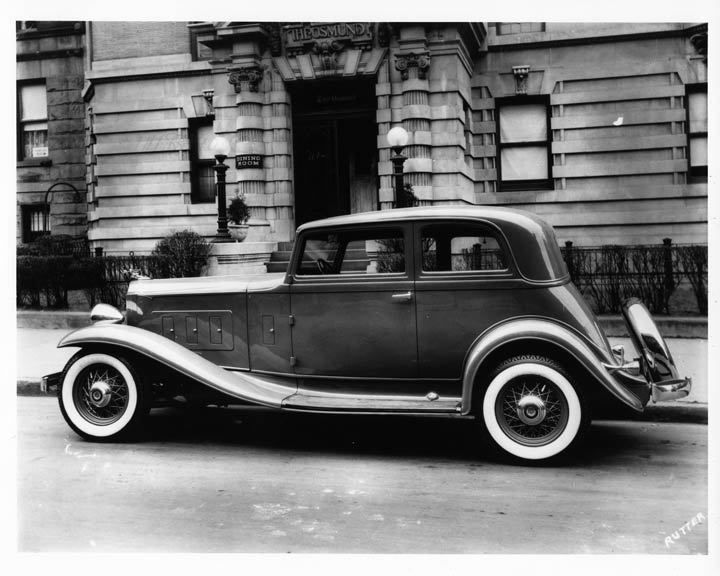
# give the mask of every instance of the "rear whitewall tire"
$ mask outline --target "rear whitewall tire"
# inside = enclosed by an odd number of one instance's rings
[[[127,437],[137,430],[146,413],[143,392],[138,378],[125,358],[105,353],[86,353],[80,352],[69,361],[64,371],[58,395],[61,411],[66,421],[75,432],[89,440],[113,440]],[[91,368],[104,366],[122,380],[122,384],[127,393],[121,412],[104,423],[102,418],[96,418],[94,422],[88,418],[88,410],[79,397],[78,387],[87,385],[87,371]]]
[[[544,358],[530,356],[511,359],[500,366],[493,375],[484,393],[482,403],[482,414],[485,428],[492,441],[505,453],[520,460],[539,461],[553,459],[567,451],[579,438],[587,426],[588,420],[584,404],[578,392],[560,367],[551,361]],[[507,422],[501,422],[502,415],[498,415],[498,396],[510,382],[515,381],[520,378],[538,378],[550,382],[564,397],[561,405],[566,412],[563,416],[564,428],[556,433],[548,443],[536,445],[527,445],[511,437],[506,431],[508,427]]]

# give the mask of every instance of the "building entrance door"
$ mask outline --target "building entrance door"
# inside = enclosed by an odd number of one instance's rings
[[[375,119],[374,85],[368,82],[350,81],[343,83],[325,81],[303,86],[292,93],[293,104],[295,219],[297,225],[313,220],[338,215],[378,209],[377,152],[377,127]]]

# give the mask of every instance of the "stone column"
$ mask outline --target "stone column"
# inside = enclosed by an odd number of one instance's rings
[[[263,112],[264,96],[260,89],[263,78],[262,68],[256,63],[228,66],[228,80],[234,87],[236,95],[237,114],[236,119],[236,155],[256,155],[260,157],[261,166],[257,168],[241,168],[236,170],[237,188],[239,195],[244,196],[249,205],[252,220],[258,219],[265,220],[265,210],[262,205],[258,206],[253,202],[256,196],[265,194],[265,175],[263,165],[265,161],[264,126]]]
[[[395,25],[395,38],[391,41],[389,60],[380,67],[376,89],[378,100],[377,120],[379,131],[378,142],[381,210],[392,207],[393,195],[391,152],[386,139],[386,134],[394,125],[401,125],[408,131],[409,141],[403,153],[408,159],[404,164],[405,184],[412,184],[414,195],[424,203],[432,196],[431,180],[432,166],[430,151],[431,144],[427,73],[429,69],[430,59],[423,25]]]

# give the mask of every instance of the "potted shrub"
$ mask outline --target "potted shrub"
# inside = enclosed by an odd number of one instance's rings
[[[248,231],[248,227],[246,223],[250,215],[248,207],[242,196],[236,196],[230,203],[228,207],[228,217],[229,221],[228,226],[229,231],[232,238],[238,241],[243,241],[247,237]]]

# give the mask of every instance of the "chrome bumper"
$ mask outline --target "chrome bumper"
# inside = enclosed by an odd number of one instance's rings
[[[692,389],[692,382],[691,378],[687,377],[683,379],[660,382],[651,384],[651,395],[653,402],[672,400],[687,397]]]

